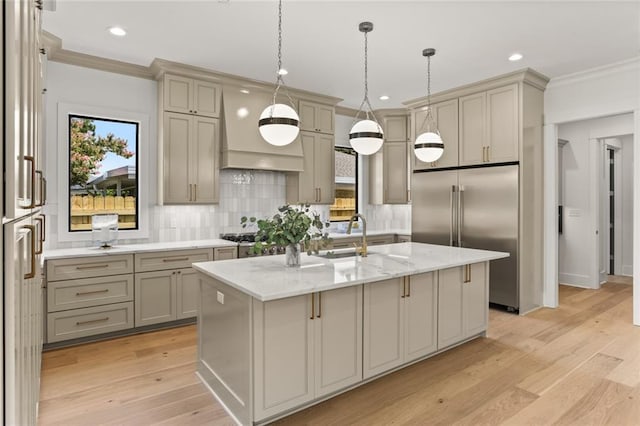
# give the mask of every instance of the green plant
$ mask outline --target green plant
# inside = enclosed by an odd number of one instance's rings
[[[322,232],[323,228],[328,228],[331,223],[322,221],[318,213],[310,210],[310,204],[300,204],[295,207],[287,204],[278,208],[278,212],[272,218],[260,219],[243,216],[240,221],[243,228],[254,222],[258,228],[255,239],[255,243],[251,250],[256,254],[261,253],[262,249],[274,245],[285,247],[290,244],[300,243],[304,244],[307,254],[318,253],[319,249],[325,247],[327,243],[331,241],[327,232]]]

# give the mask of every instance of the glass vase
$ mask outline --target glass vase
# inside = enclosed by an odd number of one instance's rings
[[[292,244],[288,244],[285,248],[285,263],[287,267],[296,267],[300,266],[300,262],[301,248],[299,243]]]

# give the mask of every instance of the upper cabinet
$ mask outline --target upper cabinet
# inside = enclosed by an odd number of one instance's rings
[[[484,163],[499,163],[519,160],[518,109],[518,84],[513,84],[506,86],[462,97],[459,99],[460,165],[472,165]]]
[[[442,157],[436,161],[427,163],[420,161],[413,154],[414,164],[414,170],[420,170],[458,166],[458,120],[459,112],[458,99],[451,100],[437,103],[431,105],[432,115],[444,144],[444,151]],[[413,140],[426,130],[423,126],[427,113],[427,108],[424,107],[419,110],[413,112]]]
[[[335,108],[332,106],[303,100],[299,100],[300,130],[330,134],[334,134],[334,122]]]
[[[408,118],[406,114],[383,116],[382,123],[384,134],[384,141],[382,149],[368,158],[369,164],[369,204],[407,204],[410,199],[409,185],[411,168],[409,159],[410,151],[408,140]]]
[[[216,83],[173,75],[165,74],[164,79],[163,107],[165,111],[204,116],[217,118],[220,114],[221,94],[221,86]]]
[[[299,137],[301,138],[304,158],[304,171],[288,173],[286,185],[286,198],[288,203],[333,204],[335,196],[335,170],[334,139],[333,135],[327,135],[313,132],[301,131]]]

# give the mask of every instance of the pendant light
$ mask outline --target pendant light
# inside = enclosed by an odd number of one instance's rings
[[[272,102],[261,114],[258,125],[259,131],[264,140],[270,144],[277,146],[283,146],[293,142],[298,135],[299,131],[299,117],[295,110],[294,104],[285,87],[284,90],[291,106],[275,102],[280,88],[284,85],[283,76],[287,73],[282,67],[282,57],[281,53],[282,41],[282,0],[279,0],[278,15],[278,66],[276,84]]]
[[[431,57],[435,55],[435,49],[431,48],[423,49],[422,55],[427,57],[427,113],[423,122],[418,131],[426,130],[419,134],[415,141],[414,149],[416,157],[421,161],[426,162],[432,162],[436,161],[442,156],[444,149],[444,144],[438,130],[437,130],[435,121],[432,115],[431,106],[430,73],[430,65]]]
[[[363,155],[369,155],[373,154],[379,150],[383,143],[383,131],[373,113],[368,96],[368,65],[367,63],[368,55],[367,34],[373,30],[373,24],[370,22],[363,22],[359,24],[359,31],[364,33],[365,46],[364,53],[364,71],[365,91],[364,98],[356,115],[355,118],[356,121],[363,110],[366,118],[355,123],[352,127],[349,136],[350,144],[355,151]]]

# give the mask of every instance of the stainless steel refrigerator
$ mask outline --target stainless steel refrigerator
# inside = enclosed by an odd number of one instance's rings
[[[498,304],[512,311],[518,312],[519,306],[518,262],[519,204],[518,164],[513,165],[486,166],[437,171],[433,170],[414,172],[412,182],[412,241],[419,242],[509,252],[511,257],[490,262],[490,303]]]

